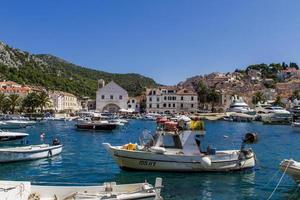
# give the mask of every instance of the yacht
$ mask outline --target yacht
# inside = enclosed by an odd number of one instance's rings
[[[23,138],[28,136],[28,134],[27,133],[11,132],[4,131],[0,130],[0,142],[3,142],[16,140],[23,139]]]
[[[237,98],[239,97],[234,96],[232,99],[231,103],[228,109],[227,108],[227,112],[233,112],[247,114],[251,115],[255,115],[256,112],[248,106],[249,105],[245,103],[241,97]]]
[[[261,114],[261,119],[264,123],[271,124],[291,124],[292,120],[292,115],[290,112],[283,108],[279,106],[270,106],[263,109],[264,114]]]

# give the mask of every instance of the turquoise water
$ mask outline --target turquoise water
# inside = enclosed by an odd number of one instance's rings
[[[64,145],[63,153],[55,158],[28,162],[5,164],[0,164],[0,179],[9,180],[18,180],[31,181],[36,183],[56,185],[75,184],[79,184],[93,185],[109,181],[115,181],[118,183],[123,183],[143,182],[145,179],[154,184],[155,177],[162,177],[164,182],[163,195],[164,199],[215,199],[220,200],[249,199],[267,199],[276,185],[282,173],[278,171],[278,167],[281,160],[285,158],[293,158],[300,161],[300,133],[293,130],[290,126],[264,125],[257,123],[208,122],[206,122],[207,133],[204,139],[203,147],[209,144],[218,149],[228,149],[239,148],[241,140],[245,133],[251,131],[259,133],[259,143],[251,145],[257,155],[258,165],[254,170],[243,172],[217,173],[169,173],[147,172],[129,172],[120,170],[112,159],[101,145],[104,142],[109,142],[114,145],[124,144],[130,142],[138,142],[138,137],[144,129],[155,130],[155,122],[132,120],[127,126],[119,130],[112,132],[98,132],[76,131],[74,128],[74,122],[49,122],[24,129],[17,130],[26,132],[30,134],[28,138],[31,144],[38,144],[40,141],[40,132],[46,132],[46,141],[50,142],[54,137],[58,137]],[[272,199],[300,199],[300,192],[291,178],[285,176]],[[226,139],[224,135],[228,136]]]

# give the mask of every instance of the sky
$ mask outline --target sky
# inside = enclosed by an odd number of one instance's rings
[[[251,64],[279,62],[295,62],[300,64],[300,0],[253,0],[249,1],[233,0],[76,0],[50,0],[46,1],[34,0],[19,1],[15,0],[0,0],[0,40],[13,47],[28,51],[32,53],[49,53],[79,65],[104,71],[119,73],[139,73],[152,78],[160,84],[172,85],[184,80],[189,77],[214,72],[226,72],[233,71],[237,68],[244,68]]]

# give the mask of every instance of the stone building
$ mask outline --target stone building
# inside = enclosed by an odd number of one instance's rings
[[[49,96],[52,103],[53,108],[56,112],[65,111],[70,111],[72,112],[81,110],[82,107],[81,106],[76,96],[70,93],[59,91],[51,91],[53,92],[49,92]]]
[[[96,93],[96,110],[100,111],[101,112],[108,112],[113,113],[117,112],[121,109],[127,109],[128,95],[127,91],[114,82],[112,81],[105,85],[104,79],[103,81],[102,79],[98,81],[98,89]]]
[[[196,92],[189,88],[182,88],[174,86],[165,86],[167,87],[149,88],[146,91],[146,111],[149,113],[182,113],[186,112],[191,113],[195,113],[198,109],[198,97]]]

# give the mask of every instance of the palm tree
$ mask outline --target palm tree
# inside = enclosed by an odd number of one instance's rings
[[[33,93],[29,93],[23,100],[22,103],[22,107],[27,109],[27,112],[29,112],[33,113],[35,111],[36,107],[39,107],[40,103],[39,105],[39,100],[38,96],[35,92],[31,92]]]
[[[3,112],[4,108],[5,100],[6,100],[6,96],[2,93],[0,95],[0,112]]]
[[[51,101],[48,94],[44,91],[42,92],[38,95],[39,107],[41,108],[41,112],[43,112],[44,107],[48,106],[49,104],[50,106]]]
[[[282,101],[281,97],[278,95],[275,100],[273,104],[273,105],[278,106],[284,107],[284,103]]]
[[[19,105],[20,101],[20,98],[18,94],[10,94],[8,97],[8,104],[10,108],[11,113],[14,114],[15,110],[15,108]]]
[[[257,104],[259,102],[263,102],[267,99],[263,96],[265,95],[260,91],[256,92],[252,98],[252,102],[253,104]]]

